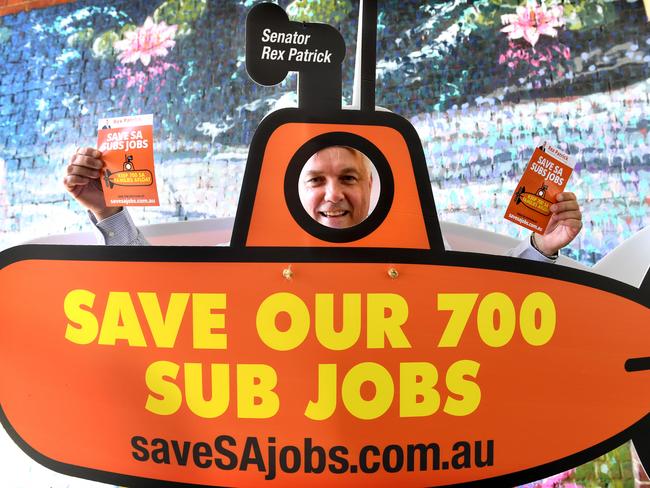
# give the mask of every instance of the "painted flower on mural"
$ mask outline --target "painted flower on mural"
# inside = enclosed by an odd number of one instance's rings
[[[566,46],[559,43],[551,46],[546,46],[540,49],[534,50],[525,49],[513,44],[509,44],[508,50],[499,57],[499,64],[508,63],[509,68],[516,68],[520,62],[524,62],[534,68],[539,68],[547,64],[551,71],[558,71],[558,67],[552,63],[558,58],[562,58],[566,60],[570,59],[570,49]]]
[[[174,39],[178,26],[176,25],[168,25],[163,21],[157,24],[148,16],[143,25],[124,34],[124,39],[118,41],[114,43],[114,49],[119,53],[118,58],[123,64],[132,63],[137,63],[138,59],[145,66],[149,66],[153,58],[166,56],[171,48],[176,44]]]
[[[533,81],[534,88],[539,88],[541,84],[537,77],[545,78],[547,71],[558,76],[564,75],[567,70],[565,63],[570,59],[571,53],[570,48],[558,40],[559,29],[566,27],[563,5],[539,3],[535,0],[528,0],[525,4],[517,7],[515,14],[507,14],[501,15],[501,23],[505,25],[500,31],[507,34],[508,42],[507,49],[500,55],[498,60],[499,64],[506,64],[509,69],[509,75],[527,81]]]
[[[575,469],[573,469],[535,482],[520,486],[519,488],[583,488],[583,486],[571,480],[575,474]]]
[[[544,4],[539,5],[534,1],[522,6],[517,7],[516,14],[506,14],[501,16],[502,23],[506,25],[501,31],[508,34],[509,40],[514,40],[522,38],[534,47],[537,43],[541,35],[553,37],[557,37],[557,28],[566,25],[563,16],[563,7],[560,5],[554,5],[549,8]]]
[[[143,25],[132,30],[126,31],[123,39],[114,42],[113,47],[122,66],[118,67],[113,80],[126,79],[126,88],[137,86],[139,93],[143,93],[150,82],[157,80],[156,86],[157,92],[165,83],[164,73],[170,69],[178,70],[178,66],[163,59],[175,45],[175,38],[178,27],[177,25],[168,25],[163,21],[156,23],[151,17],[147,17]]]
[[[94,30],[90,29],[81,36],[75,35],[68,42],[82,42],[87,38],[92,40],[92,52],[95,57],[109,59],[116,57],[119,61],[115,74],[111,79],[114,87],[119,81],[125,81],[125,88],[137,87],[139,93],[143,93],[150,84],[154,86],[157,93],[168,80],[167,72],[171,70],[180,72],[179,66],[171,62],[168,58],[178,39],[189,35],[194,30],[194,22],[204,15],[207,7],[207,0],[166,0],[158,6],[142,25],[138,26],[122,21],[118,27],[96,35]],[[128,98],[125,92],[122,103]]]

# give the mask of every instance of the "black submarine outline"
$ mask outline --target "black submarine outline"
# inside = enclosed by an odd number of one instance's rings
[[[136,171],[147,173],[150,179],[150,182],[145,184],[140,183],[136,184],[127,184],[116,182],[113,177],[119,177],[119,175],[130,173],[136,170],[133,160],[133,156],[125,153],[122,171],[111,172],[108,168],[104,168],[104,172],[103,176],[106,186],[111,189],[115,186],[126,186],[130,187],[135,186],[151,186],[153,183],[153,176],[150,170],[146,169],[141,169]]]
[[[546,185],[542,185],[535,193],[526,192],[525,186],[519,187],[514,196],[514,200],[517,205],[522,204],[526,207],[538,213],[546,216],[550,215],[550,211],[545,212],[541,211],[538,207],[532,206],[527,203],[528,198],[545,202],[548,204],[548,208],[553,203],[545,198],[544,198],[546,187]],[[544,195],[539,196],[539,193],[543,193]]]
[[[299,83],[300,103],[298,109],[283,109],[268,115],[260,124],[251,143],[230,247],[118,247],[51,245],[24,245],[11,248],[0,253],[0,269],[23,260],[63,260],[165,262],[244,262],[311,263],[326,262],[422,264],[484,269],[551,278],[588,287],[617,295],[650,309],[650,270],[645,276],[639,288],[602,276],[576,269],[491,255],[453,251],[445,251],[422,146],[413,126],[405,119],[393,113],[376,111],[374,106],[376,17],[378,5],[373,0],[362,2],[362,34],[361,102],[359,110],[342,110],[338,96],[338,108],[333,109],[329,102],[339,94],[331,85],[333,81],[341,85],[340,75],[326,76],[318,73],[298,71],[301,80],[313,80],[313,85]],[[430,249],[344,247],[328,248],[290,247],[251,247],[246,244],[264,152],[272,132],[284,124],[297,122],[357,125],[381,125],[397,130],[405,140],[410,156]],[[491,478],[446,486],[499,486],[519,484],[537,480],[586,462],[613,449],[629,439],[633,440],[640,458],[647,470],[650,466],[650,411],[637,422],[617,434],[575,454],[532,468]],[[60,462],[43,455],[23,440],[9,422],[0,403],[0,421],[14,442],[31,457],[48,468],[65,474],[118,485],[174,487],[196,487],[201,485],[152,479],[98,470]],[[331,242],[350,242],[372,231],[362,227],[357,236],[325,231],[320,237]],[[650,370],[650,357],[628,358],[623,367],[630,373]],[[282,16],[274,4],[260,4],[252,8],[250,15],[257,9],[275,9],[275,16]],[[287,204],[295,217],[301,211],[287,199]],[[301,24],[302,28],[309,29],[314,24]]]

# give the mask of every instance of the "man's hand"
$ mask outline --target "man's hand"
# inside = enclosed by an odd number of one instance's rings
[[[101,158],[101,152],[93,148],[79,148],[72,156],[67,167],[67,173],[63,181],[67,191],[82,205],[91,211],[98,220],[102,220],[115,214],[121,210],[121,207],[107,207],[105,203],[102,187],[99,179],[101,175],[104,164]]]
[[[570,192],[565,192],[557,194],[557,202],[550,207],[552,215],[544,235],[534,233],[533,238],[539,251],[546,255],[550,256],[554,255],[562,248],[569,244],[578,234],[582,228],[582,215],[575,194]]]

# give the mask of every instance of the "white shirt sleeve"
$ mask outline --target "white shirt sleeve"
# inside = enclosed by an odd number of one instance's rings
[[[549,257],[543,254],[534,248],[531,243],[530,238],[528,238],[523,240],[515,247],[509,250],[505,254],[506,256],[510,256],[542,262],[552,263],[556,263],[557,256],[553,257]]]
[[[90,219],[94,225],[97,238],[99,244],[109,245],[138,246],[146,246],[150,245],[140,230],[135,226],[130,215],[126,209],[122,209],[121,211],[108,218],[98,221],[90,211],[88,212]]]
[[[531,243],[529,238],[523,240],[516,246],[506,251],[503,255],[514,257],[549,263],[555,263],[557,257],[549,257],[544,255],[534,248]],[[446,238],[443,236],[444,250],[453,250]]]

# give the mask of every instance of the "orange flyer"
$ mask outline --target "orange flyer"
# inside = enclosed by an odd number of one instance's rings
[[[99,119],[98,127],[98,138],[97,147],[102,153],[102,158],[106,165],[101,179],[106,205],[111,207],[124,206],[159,206],[159,201],[155,177],[153,147],[153,114]]]
[[[570,155],[545,143],[541,146],[536,148],[518,184],[505,213],[504,218],[540,234],[544,234],[551,216],[550,206],[556,202],[556,196],[563,191],[574,166],[574,162]]]

